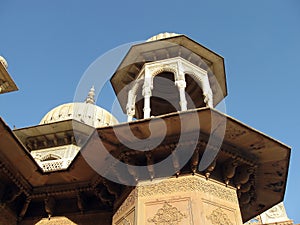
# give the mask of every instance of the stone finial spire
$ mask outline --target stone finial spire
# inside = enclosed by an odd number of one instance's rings
[[[92,86],[85,101],[87,103],[95,104],[95,98],[94,100],[95,92],[94,86]]]

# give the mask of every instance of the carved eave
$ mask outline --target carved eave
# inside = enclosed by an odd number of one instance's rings
[[[23,147],[22,145],[13,134],[9,127],[5,123],[0,117],[0,185],[0,204],[5,210],[13,212],[12,215],[13,217],[24,216],[23,212],[26,211],[26,203],[31,195],[32,189],[31,183],[27,181],[23,174],[24,174],[28,174],[28,171],[35,170],[39,167],[33,162],[29,153],[23,151]],[[15,165],[19,165],[17,169]],[[20,173],[21,169],[24,173]]]
[[[5,180],[8,185],[13,185],[17,191],[12,199],[22,202],[22,209],[18,210],[19,217],[30,218],[38,216],[46,216],[52,209],[51,203],[59,202],[62,207],[55,208],[54,215],[61,215],[65,213],[72,213],[95,211],[103,211],[111,212],[119,206],[121,202],[114,200],[124,198],[120,193],[128,193],[128,189],[121,185],[106,180],[93,170],[87,162],[85,157],[89,155],[89,151],[104,150],[103,154],[99,154],[99,160],[94,153],[90,155],[97,162],[105,160],[105,156],[109,153],[121,161],[132,164],[147,165],[148,175],[143,177],[128,169],[128,179],[137,180],[161,178],[163,174],[158,173],[152,165],[171,154],[177,145],[182,125],[185,129],[184,134],[188,137],[194,132],[200,131],[199,139],[187,139],[179,144],[187,149],[191,146],[196,146],[190,160],[184,165],[178,165],[178,155],[174,154],[172,164],[176,176],[189,173],[199,173],[205,175],[208,179],[212,179],[226,183],[230,186],[236,187],[243,219],[245,221],[259,214],[283,200],[286,185],[290,153],[290,148],[281,143],[226,115],[208,108],[202,108],[179,113],[173,113],[150,119],[136,121],[129,123],[129,127],[136,137],[143,139],[150,136],[148,127],[150,122],[153,129],[152,136],[153,140],[165,135],[159,146],[150,151],[135,151],[125,146],[134,142],[128,131],[127,123],[109,127],[99,128],[93,132],[87,143],[74,160],[68,170],[54,172],[46,174],[41,171],[29,153],[5,123],[0,119],[0,130],[1,140],[0,144],[1,168],[1,181]],[[203,171],[197,170],[207,143],[212,125],[211,121],[212,116],[217,123],[226,120],[225,136],[221,146],[221,150],[214,161]],[[34,130],[39,129],[40,135],[47,135],[59,130],[61,125],[66,129],[72,127],[72,121],[57,122],[54,127],[42,125],[34,127],[23,132],[19,139],[26,142],[25,133],[37,135]],[[120,176],[114,165],[100,165],[106,169],[101,171],[101,175],[112,173],[121,182],[124,177]],[[199,118],[199,124],[191,119],[194,114]],[[166,126],[166,134],[160,128],[163,122]],[[89,127],[81,123],[75,130],[82,126],[83,130]],[[217,146],[210,145],[211,150],[216,150]],[[86,201],[90,201],[92,205],[85,205]],[[120,144],[119,138],[126,141]],[[20,194],[19,189],[24,190]],[[219,134],[215,133],[217,139]]]
[[[126,112],[127,95],[123,94],[118,96],[119,92],[131,82],[136,79],[144,64],[148,62],[176,57],[181,57],[207,71],[211,88],[212,88],[214,99],[214,105],[218,104],[223,98],[227,96],[227,88],[225,71],[224,58],[216,53],[210,50],[184,35],[178,35],[170,38],[133,45],[128,52],[111,79],[112,85],[124,112]]]
[[[27,174],[27,171],[34,171],[38,169],[38,165],[34,161],[29,152],[25,151],[22,145],[5,122],[0,116],[0,140],[1,138],[0,147],[0,162],[1,168],[8,176],[12,180],[17,183],[17,185],[27,193],[29,193],[32,187],[22,174],[20,174],[19,170],[26,174]],[[15,167],[17,164],[18,168]]]
[[[94,130],[95,128],[74,120],[63,121],[24,128],[14,130],[13,133],[25,147],[21,150],[28,154],[30,151],[74,144],[81,146],[88,140],[89,136]],[[97,173],[91,169],[84,159],[81,154],[77,154],[73,161],[70,165],[69,168],[63,171],[56,171],[49,173],[45,173],[40,169],[30,170],[31,173],[25,176],[25,179],[29,181],[33,187],[39,187],[45,185],[59,185],[71,183],[83,183],[91,180]],[[30,156],[30,161],[35,164],[35,160]]]
[[[166,135],[162,143],[157,147],[150,151],[135,151],[125,146],[135,141],[128,130],[128,124],[121,124],[117,126],[97,129],[100,138],[92,138],[84,150],[94,149],[103,150],[105,154],[108,150],[113,156],[121,161],[136,165],[148,165],[148,174],[141,175],[129,170],[127,175],[132,177],[132,180],[143,180],[162,177],[163,175],[158,173],[151,166],[155,160],[157,162],[167,157],[176,148],[180,131],[180,124],[185,124],[185,134],[188,135],[200,129],[199,140],[187,140],[180,146],[186,146],[186,150],[197,141],[195,151],[190,161],[180,170],[176,171],[176,160],[172,162],[177,175],[188,173],[200,173],[204,175],[209,179],[214,179],[220,181],[237,188],[243,220],[246,221],[261,213],[276,204],[282,201],[284,196],[287,178],[290,154],[290,148],[266,135],[224,114],[212,109],[205,108],[178,113],[173,113],[150,119],[133,121],[129,125],[131,130],[135,136],[142,139],[149,137],[149,123],[151,120],[152,134],[153,141],[162,135]],[[212,124],[211,122],[212,116],[215,121],[226,121],[226,125],[225,136],[221,146],[221,150],[218,154],[215,161],[204,171],[197,170],[207,143]],[[113,172],[114,165],[107,165],[106,170],[107,175]],[[196,113],[199,119],[199,124],[191,119],[191,115]],[[160,128],[162,123],[166,124],[166,134]],[[114,175],[118,178],[118,172],[114,171]],[[118,138],[125,140],[122,144]],[[99,144],[101,139],[103,145]],[[114,134],[118,132],[118,137]],[[215,146],[210,146],[212,150]],[[150,153],[151,157],[146,156]],[[218,138],[217,132],[215,137]]]
[[[18,90],[18,88],[13,80],[4,66],[0,61],[0,94]]]
[[[89,131],[92,128],[79,122],[69,121],[58,122],[54,124],[43,125],[27,128],[19,129],[13,132],[10,129],[1,118],[0,123],[0,135],[1,139],[0,146],[0,182],[6,186],[0,185],[0,200],[1,206],[12,208],[19,220],[26,219],[31,219],[52,216],[58,216],[68,214],[72,214],[96,212],[102,212],[106,215],[112,212],[115,199],[119,196],[121,191],[126,188],[118,184],[106,180],[97,174],[86,162],[82,155],[78,154],[70,166],[67,170],[48,173],[44,173],[39,167],[31,156],[29,150],[24,147],[27,138],[31,138],[59,133],[65,130],[67,131],[73,127],[78,137],[84,137]],[[8,189],[14,191],[8,199],[1,197],[1,192]],[[58,141],[58,144],[66,144]],[[17,139],[16,134],[20,135]]]
[[[62,146],[71,144],[75,144],[79,145],[83,144],[93,130],[94,128],[91,127],[75,120],[67,120],[63,121],[46,124],[38,125],[30,127],[15,129],[13,132],[24,145],[28,151],[39,150],[54,147]]]

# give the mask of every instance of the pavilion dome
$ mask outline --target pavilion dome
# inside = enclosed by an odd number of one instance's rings
[[[159,40],[168,38],[173,37],[180,35],[181,34],[173,33],[166,32],[158,34],[154,36],[153,36],[146,41],[147,42]]]
[[[7,69],[8,68],[8,64],[6,60],[3,56],[0,55],[0,63]]]
[[[94,99],[94,88],[91,88],[87,98],[86,98],[85,102],[75,102],[63,104],[56,107],[51,110],[44,116],[40,122],[40,124],[46,124],[61,121],[72,119],[86,124],[92,126],[96,128],[118,124],[117,119],[110,113],[106,110],[96,105]]]

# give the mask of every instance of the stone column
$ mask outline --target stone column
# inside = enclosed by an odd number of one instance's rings
[[[150,99],[152,95],[153,83],[151,75],[148,70],[145,70],[145,77],[144,82],[143,89],[142,93],[144,97],[144,119],[146,118],[150,118],[151,107],[150,106]]]
[[[136,95],[133,94],[133,90],[130,90],[128,93],[128,99],[126,108],[127,112],[127,122],[133,121],[132,120],[135,113],[135,101]]]
[[[208,107],[213,108],[213,93],[210,86],[209,80],[207,75],[206,73],[203,77],[203,75],[201,76],[198,75],[199,78],[200,76],[200,81],[202,86],[203,95],[204,99],[204,101]]]
[[[178,88],[180,97],[180,102],[179,102],[181,109],[181,111],[186,111],[187,109],[187,103],[185,94],[186,82],[183,78],[182,80],[179,80],[175,82],[175,84]]]
[[[184,68],[182,63],[181,61],[177,61],[177,74],[175,84],[178,88],[180,97],[180,102],[179,102],[181,109],[181,111],[186,111],[187,109],[187,103],[185,93],[186,84]]]

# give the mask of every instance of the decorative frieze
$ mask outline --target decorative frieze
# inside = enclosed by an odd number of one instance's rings
[[[200,177],[195,176],[191,177],[183,177],[166,180],[162,181],[163,182],[151,183],[146,185],[142,185],[138,186],[138,197],[146,197],[156,195],[162,195],[171,194],[177,192],[186,192],[197,191],[212,195],[215,197],[228,201],[235,203],[237,203],[237,198],[235,190],[224,186],[218,185]]]

